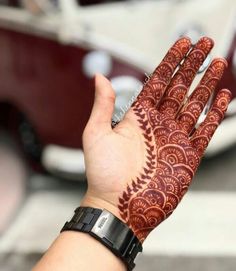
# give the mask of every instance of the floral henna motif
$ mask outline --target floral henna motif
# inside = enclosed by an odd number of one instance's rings
[[[201,38],[191,51],[184,62],[181,66],[178,71],[174,76],[159,106],[158,110],[164,114],[173,115],[177,113],[180,107],[186,96],[188,90],[197,72],[203,63],[213,46],[213,41],[210,39],[205,37]]]
[[[231,93],[228,89],[223,89],[218,93],[210,111],[209,112],[206,118],[193,135],[191,139],[191,142],[194,148],[196,149],[198,156],[202,156],[213,135],[219,124],[223,119],[229,103],[231,99]]]
[[[214,60],[203,78],[183,107],[182,105],[189,87],[196,73],[212,47],[212,41],[207,38],[201,39],[188,55],[180,68],[172,78],[176,66],[187,53],[190,46],[189,40],[183,38],[172,47],[143,90],[132,107],[133,111],[143,135],[146,149],[146,162],[140,175],[132,180],[119,199],[119,208],[121,217],[135,233],[142,243],[147,236],[155,227],[172,214],[187,190],[199,165],[202,156],[214,132],[223,118],[230,99],[230,92],[226,90],[220,90],[205,120],[193,134],[190,133],[195,126],[199,116],[221,77],[227,62],[221,59]],[[167,71],[163,72],[163,67],[168,67]]]
[[[171,48],[166,55],[163,60],[153,73],[150,79],[145,85],[145,87],[140,94],[137,99],[141,104],[145,108],[150,108],[150,105],[155,106],[159,102],[162,97],[164,93],[166,88],[170,82],[173,74],[175,70],[178,66],[182,60],[191,48],[191,41],[187,38],[182,38],[175,43]]]
[[[193,129],[201,113],[204,108],[217,85],[222,76],[224,71],[227,66],[227,62],[223,59],[216,59],[212,61],[212,62],[193,94],[189,97],[188,101],[179,116],[179,120],[182,124],[182,125],[186,132],[190,133]]]

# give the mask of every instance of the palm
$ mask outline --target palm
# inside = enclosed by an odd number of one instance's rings
[[[123,121],[112,130],[102,136],[94,137],[85,151],[88,163],[87,172],[88,179],[94,180],[89,183],[91,189],[99,193],[100,197],[118,207],[121,217],[132,229],[142,242],[150,232],[154,228],[172,213],[187,190],[198,166],[201,158],[213,134],[223,117],[230,99],[230,92],[222,89],[218,94],[204,122],[196,130],[195,128],[198,118],[220,79],[227,62],[221,59],[214,60],[201,81],[191,96],[186,100],[186,95],[196,73],[213,46],[212,40],[203,37],[189,53],[184,62],[175,73],[177,67],[190,49],[191,45],[188,39],[183,38],[178,41],[169,51],[163,61],[157,68],[149,81],[145,86],[135,102],[127,113]]]
[[[112,204],[116,204],[117,197],[126,187],[128,181],[135,176],[142,170],[145,150],[140,130],[136,125],[122,122],[114,130],[107,134],[102,135],[98,140],[95,140],[86,153],[86,157],[88,161],[87,174],[87,178],[93,180],[92,184],[90,184],[90,190],[94,189],[99,190],[99,194],[103,197],[107,199],[107,197]]]

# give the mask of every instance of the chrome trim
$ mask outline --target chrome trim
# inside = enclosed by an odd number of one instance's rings
[[[82,150],[80,149],[76,149],[54,145],[47,145],[43,150],[41,161],[43,166],[51,173],[57,176],[59,176],[67,179],[78,180],[84,180],[85,178],[85,170],[84,155]]]

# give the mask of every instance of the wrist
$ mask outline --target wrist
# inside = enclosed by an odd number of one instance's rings
[[[110,250],[113,254],[119,258],[124,262],[127,267],[129,271],[134,269],[135,265],[134,261],[138,253],[142,252],[142,245],[130,228],[126,225],[109,211],[105,209],[91,207],[91,205],[88,207],[80,207],[76,209],[73,216],[70,221],[66,222],[61,231],[63,232],[68,231],[76,231],[80,232],[87,233],[97,240]]]
[[[108,201],[104,200],[105,199],[95,197],[87,193],[82,200],[80,206],[83,207],[89,207],[101,209],[105,209],[121,220],[123,222],[126,224],[127,224],[126,221],[123,220],[120,215],[118,207],[117,207],[113,204]]]
[[[61,233],[38,264],[34,267],[33,271],[62,271],[66,270],[75,271],[87,271],[91,270],[102,271],[111,271],[109,270],[125,271],[126,269],[124,263],[102,244],[89,235],[82,232],[66,231]]]

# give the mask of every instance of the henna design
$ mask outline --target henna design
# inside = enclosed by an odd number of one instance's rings
[[[182,38],[171,48],[159,66],[155,71],[132,106],[133,111],[143,135],[146,151],[146,161],[142,171],[137,177],[133,179],[119,199],[119,210],[122,218],[135,233],[142,243],[150,232],[173,212],[188,189],[203,154],[214,132],[223,118],[230,99],[230,92],[226,90],[220,90],[205,120],[190,137],[190,133],[195,126],[198,118],[221,77],[226,66],[225,60],[217,59],[213,61],[198,86],[183,107],[179,114],[180,107],[184,100],[189,87],[197,71],[213,46],[213,42],[208,38],[202,38],[186,57],[191,45],[188,39]],[[185,61],[172,78],[172,76],[177,66],[185,56]]]
[[[191,132],[196,124],[199,117],[206,104],[213,92],[222,76],[224,71],[227,66],[227,62],[223,59],[216,59],[212,61],[212,62],[199,84],[188,100],[179,116],[179,121],[186,132],[189,133]]]
[[[148,82],[146,82],[145,87],[140,94],[136,100],[142,105],[146,103],[150,104],[148,108],[152,105],[153,106],[159,102],[163,95],[167,86],[172,78],[172,75],[175,70],[186,54],[187,54],[191,47],[191,41],[187,38],[182,38],[177,41],[171,48],[166,55],[160,64],[153,73]]]
[[[207,116],[203,122],[195,132],[192,137],[191,141],[194,148],[196,148],[197,152],[199,156],[202,156],[205,150],[205,149],[213,135],[218,126],[223,119],[224,118],[224,114],[231,99],[231,94],[229,90],[225,89],[219,91],[213,104]]]
[[[202,37],[197,43],[189,54],[184,62],[178,71],[175,75],[168,88],[159,106],[159,111],[164,114],[167,114],[171,116],[177,113],[182,103],[193,80],[204,61],[211,50],[213,46],[213,42],[210,38]]]

